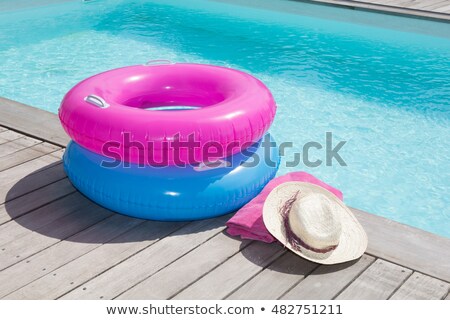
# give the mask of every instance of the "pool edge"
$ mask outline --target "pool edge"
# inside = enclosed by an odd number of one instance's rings
[[[65,147],[71,139],[69,138],[60,124],[59,119],[57,115],[25,104],[2,97],[0,97],[0,125],[9,129],[19,132],[28,136],[48,142],[61,147]]]
[[[397,16],[403,16],[415,18],[419,19],[430,20],[438,22],[450,23],[450,14],[442,13],[431,11],[420,10],[411,8],[392,6],[383,4],[379,4],[364,2],[357,1],[339,0],[289,0],[291,1],[308,3],[313,4],[330,6],[349,9],[387,14]]]

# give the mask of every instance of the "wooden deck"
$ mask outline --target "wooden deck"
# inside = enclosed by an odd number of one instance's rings
[[[66,177],[61,164],[61,156],[68,139],[59,126],[56,115],[0,98],[0,195],[0,298],[5,299],[442,299],[449,298],[450,280],[450,239],[445,238],[354,209],[369,236],[369,247],[366,254],[358,261],[334,266],[323,266],[301,259],[277,244],[267,244],[233,238],[224,233],[224,224],[230,216],[201,221],[173,223],[138,220],[113,213],[94,204],[75,190]]]
[[[387,13],[405,15],[410,15],[420,17],[442,20],[450,21],[450,0],[298,0],[296,1],[315,2],[346,7],[357,9],[373,11],[381,11]]]

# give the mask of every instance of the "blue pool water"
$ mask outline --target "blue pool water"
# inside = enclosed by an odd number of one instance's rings
[[[278,113],[271,131],[278,141],[292,141],[294,147],[286,151],[279,175],[294,170],[304,170],[343,190],[346,204],[445,236],[450,237],[450,28],[447,24],[307,4],[284,0],[236,1],[244,4],[235,4],[228,1],[194,0],[190,1],[98,0],[87,3],[80,1],[62,1],[58,4],[28,7],[23,0],[19,9],[4,6],[0,14],[0,95],[56,113],[61,99],[66,91],[79,81],[93,74],[116,67],[143,63],[151,59],[210,63],[237,68],[252,74],[264,81],[273,93],[278,105]],[[309,140],[325,144],[326,131],[332,132],[335,145],[340,140],[347,141],[340,153],[348,166],[332,165],[309,168],[300,163],[294,168],[287,168],[286,164]],[[324,151],[311,152],[311,159],[324,158]]]

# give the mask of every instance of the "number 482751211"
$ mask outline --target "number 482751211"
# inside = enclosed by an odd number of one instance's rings
[[[312,305],[304,304],[306,305],[298,304],[294,305],[288,304],[290,305],[276,305],[272,308],[271,312],[277,314],[305,314],[303,315],[312,314],[324,314],[331,315],[333,314],[340,315],[342,314],[341,310],[341,306],[339,304],[335,305],[318,305],[310,304]]]

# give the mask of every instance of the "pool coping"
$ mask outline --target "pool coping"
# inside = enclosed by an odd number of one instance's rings
[[[369,246],[366,254],[372,255],[420,272],[450,283],[450,239],[410,226],[360,210],[351,208],[354,213],[365,229],[369,238]],[[0,97],[0,125],[7,128],[64,148],[70,140],[61,126],[57,115],[34,107],[5,98]]]
[[[375,12],[399,16],[407,16],[422,19],[448,23],[450,22],[450,14],[436,12],[403,7],[393,6],[384,4],[374,3],[370,3],[362,1],[336,0],[290,0],[292,1],[308,3],[321,5],[325,5],[356,10],[364,11]]]

